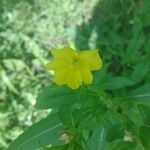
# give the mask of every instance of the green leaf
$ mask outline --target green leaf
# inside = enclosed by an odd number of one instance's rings
[[[35,107],[39,109],[40,109],[57,108],[58,106],[58,108],[65,104],[70,104],[74,102],[76,98],[77,97],[72,95],[76,94],[76,89],[75,91],[68,89],[70,88],[65,87],[53,86],[55,87],[51,86],[49,87],[48,87],[43,90],[39,94],[37,98],[37,102]]]
[[[66,126],[73,130],[73,131],[78,130],[80,131],[85,129],[89,129],[89,128],[91,129],[96,127],[99,126],[99,123],[97,118],[95,118],[101,114],[96,114],[95,110],[95,107],[92,107],[80,109],[73,109],[68,106],[65,105],[60,108],[59,115],[62,123]],[[100,109],[100,107],[96,108],[96,109]]]
[[[125,129],[124,124],[116,124],[112,126],[111,127],[110,129],[109,127],[106,138],[108,142],[111,142],[115,140],[116,139],[123,138],[125,131]]]
[[[101,115],[99,115],[99,120],[101,125],[106,126],[104,127],[109,129],[117,124],[121,124],[122,122],[122,118],[119,116],[121,115],[119,115],[113,111],[112,110],[108,110],[105,114]]]
[[[103,115],[107,113],[107,107],[105,105],[101,104],[94,103],[96,104],[94,106],[90,108],[91,107],[84,109],[80,109],[79,111],[77,110],[75,114],[75,118],[78,115],[80,119],[79,122],[80,120],[79,126],[79,130],[84,129],[91,129],[99,127],[101,125],[100,120],[99,118],[103,116]]]
[[[39,94],[37,98],[37,102],[35,107],[39,109],[57,108],[58,110],[61,106],[65,105],[69,105],[70,106],[76,104],[81,105],[83,102],[86,107],[87,104],[88,106],[91,101],[92,103],[92,99],[95,98],[96,95],[92,93],[87,92],[85,88],[83,87],[80,88],[76,90],[72,90],[68,88],[65,86],[51,86],[46,88],[40,93]]]
[[[118,99],[118,100],[125,101],[129,100],[135,102],[133,103],[140,104],[150,106],[150,84],[145,84],[147,85],[144,85],[135,89],[127,94],[129,95],[127,97],[126,95],[119,98]]]
[[[94,131],[91,137],[87,142],[86,150],[103,150],[101,149],[106,150],[107,150],[106,136],[106,132],[104,128],[102,127],[103,128],[99,128],[95,130]]]
[[[150,107],[142,105],[138,105],[138,108],[140,112],[140,114],[144,124],[146,125],[150,125]]]
[[[66,106],[62,106],[60,109],[59,114],[61,122],[65,125],[70,127],[74,127],[75,126],[74,117],[73,118],[71,110],[68,106],[64,105]]]
[[[58,147],[53,147],[42,149],[43,150],[64,150],[64,146],[56,146]]]
[[[117,143],[112,143],[111,146],[112,144],[111,150],[133,150],[133,149],[135,146],[135,142],[129,142],[121,140],[122,141],[115,142]]]
[[[146,84],[138,88],[133,91],[132,92],[131,94],[135,96],[136,96],[137,99],[150,102],[150,84]]]
[[[91,86],[97,85],[101,83],[107,79],[108,77],[107,68],[108,70],[108,65],[104,65],[101,70],[94,71],[93,76],[93,84]]]
[[[133,37],[129,40],[126,51],[125,52],[125,57],[124,55],[125,59],[125,62],[126,64],[136,62],[139,60],[140,56],[140,49],[142,48],[143,44],[145,41],[144,35],[138,31],[142,30],[141,29],[141,23],[137,23],[136,21],[135,27],[133,29]]]
[[[108,90],[106,89],[111,90],[115,90],[123,88],[130,86],[131,86],[135,83],[133,81],[125,77],[117,76],[118,77],[114,77],[110,76],[107,72],[108,75],[106,75],[102,73],[102,75],[101,73],[102,77],[100,76],[100,82],[93,84],[89,87],[93,88],[95,91],[106,90],[104,89]],[[102,81],[101,79],[102,78]]]
[[[133,85],[133,82],[130,80],[124,77],[112,77],[106,81],[105,88],[106,89],[114,90],[123,88]]]
[[[82,112],[82,114],[79,126],[79,130],[90,129],[97,128],[99,125],[100,127],[100,125],[96,117],[91,114],[84,115],[84,112]]]
[[[150,146],[150,127],[142,126],[139,128],[139,133],[140,139],[144,147]]]
[[[134,70],[133,70],[131,75],[131,79],[137,83],[138,82],[139,82],[144,79],[144,78],[147,74],[149,70],[150,63],[147,61],[142,62],[144,61],[140,62],[134,66]]]
[[[25,150],[29,149],[32,150],[36,150],[37,148],[44,147],[50,144],[53,146],[57,146],[65,144],[64,143],[64,141],[60,140],[60,134],[63,130],[64,126],[62,124],[59,119],[58,114],[51,114],[45,119],[37,123],[29,128],[22,134],[12,143],[8,149],[9,150]]]

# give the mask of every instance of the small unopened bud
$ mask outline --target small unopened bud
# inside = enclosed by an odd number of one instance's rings
[[[131,132],[126,131],[124,137],[124,141],[127,141],[132,142],[133,140],[133,136]]]
[[[60,140],[63,140],[66,144],[70,142],[73,138],[72,133],[71,135],[70,131],[66,130],[67,131],[63,131],[60,135]]]

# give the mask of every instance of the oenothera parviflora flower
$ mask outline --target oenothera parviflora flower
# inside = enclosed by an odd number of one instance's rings
[[[57,85],[63,85],[65,84],[72,89],[76,89],[83,83],[87,84],[91,84],[93,80],[93,76],[91,72],[95,70],[99,70],[102,66],[102,60],[99,55],[98,50],[98,49],[91,50],[77,51],[67,46],[66,46],[61,49],[56,49],[51,51],[53,58],[48,64],[47,62],[46,68],[50,70],[54,70],[54,83],[55,81]]]

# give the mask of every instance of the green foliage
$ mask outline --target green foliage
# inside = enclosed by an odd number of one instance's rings
[[[127,113],[121,111],[123,110],[118,110],[118,108],[114,109],[115,104],[119,106],[121,102],[117,101],[113,105],[107,106],[108,102],[107,104],[104,100],[103,103],[98,95],[92,99],[92,103],[89,103],[88,99],[85,99],[85,94],[89,95],[94,93],[94,88],[93,91],[88,91],[88,87],[82,87],[86,89],[85,93],[80,89],[74,92],[75,93],[77,92],[78,97],[75,97],[76,101],[70,99],[70,95],[68,96],[68,92],[73,92],[72,90],[68,89],[66,91],[66,87],[62,87],[61,91],[60,88],[61,87],[55,86],[53,91],[53,87],[47,87],[51,90],[44,90],[39,94],[38,101],[42,99],[45,104],[47,104],[46,100],[49,96],[50,100],[48,101],[54,100],[50,98],[56,97],[56,101],[61,99],[62,101],[60,105],[53,103],[49,103],[43,107],[40,108],[53,108],[56,114],[58,113],[57,117],[61,119],[59,122],[63,125],[59,132],[61,133],[60,137],[55,139],[58,143],[60,138],[64,140],[66,145],[55,149],[65,149],[70,150],[83,149],[90,150],[94,146],[98,150],[102,148],[105,144],[105,148],[111,147],[111,149],[124,149],[128,148],[131,149],[136,148],[136,141],[140,140],[144,147],[147,147],[149,140],[149,132],[145,132],[145,127],[139,129],[139,134],[137,130],[139,126],[148,125],[147,123],[149,118],[149,107],[142,105],[138,105],[139,111],[144,122],[140,122],[140,118],[134,119],[136,120],[131,120],[131,116]],[[44,127],[47,123],[43,124],[43,125],[39,122],[38,124],[42,126],[36,128],[35,125],[31,127],[20,136],[11,146],[15,149],[19,149],[21,142],[17,142],[20,138],[25,144],[22,144],[22,149],[26,149],[26,145],[33,149],[39,148],[43,145],[45,145],[41,143],[50,144],[54,147],[57,145],[53,142],[54,138],[54,134],[52,139],[49,138],[48,143],[44,142],[44,138],[36,139],[40,141],[41,145],[32,146],[33,143],[27,142],[24,140],[28,137],[30,140],[30,136],[27,136],[29,131],[36,130],[36,129],[44,131]],[[53,122],[54,120],[54,124],[58,124],[54,117],[54,118],[50,116],[49,120],[52,121],[48,123],[49,127],[53,126]],[[38,130],[35,135],[31,134],[31,138],[35,143],[34,137],[37,137],[39,133],[42,136]],[[132,111],[134,118],[137,112]],[[43,106],[43,103],[38,103],[38,106]],[[86,100],[87,106],[84,105],[86,104],[81,102]],[[46,133],[51,135],[53,132],[43,132]],[[133,103],[132,110],[136,109]],[[56,93],[58,93],[59,99],[57,98]],[[142,139],[146,137],[148,141]],[[124,102],[123,106],[127,107]],[[54,132],[57,137],[58,133]],[[72,103],[68,103],[69,99]],[[45,118],[45,122],[49,122]],[[121,139],[121,142],[116,142]],[[79,101],[77,100],[80,95]],[[84,96],[78,94],[84,94]],[[120,106],[120,109],[122,109],[122,106]],[[65,97],[62,96],[64,93]],[[59,91],[55,93],[54,91]],[[46,137],[48,136],[42,135]]]
[[[104,149],[105,150],[109,147],[107,147],[106,138],[106,132],[104,128],[101,127],[99,128],[95,130],[94,130],[92,135],[88,140],[86,144],[88,144],[84,147],[88,150],[90,150],[94,149],[99,150]]]
[[[149,137],[150,133],[150,127],[142,126],[140,126],[139,130],[139,134],[141,141],[144,146],[144,147],[149,148],[150,148],[150,135]]]
[[[0,3],[0,120],[0,150],[4,150],[9,146],[8,150],[32,150],[36,149],[49,150],[142,150],[150,150],[150,61],[150,42],[149,38],[150,34],[149,30],[150,22],[150,0],[128,0],[124,1],[112,0],[94,0],[90,1],[74,0],[53,0],[49,1],[45,0],[1,0]],[[64,86],[57,86],[52,84],[52,80],[53,73],[48,74],[45,70],[45,64],[49,58],[49,50],[55,47],[69,44],[80,49],[99,48],[103,61],[103,70],[95,71],[93,84],[86,86],[85,85],[76,90],[72,90]],[[44,120],[38,121],[44,118]]]
[[[8,149],[9,150],[18,150],[35,149],[41,147],[45,147],[43,146],[50,144],[54,146],[61,145],[65,144],[64,143],[60,138],[63,127],[62,123],[60,122],[57,114],[52,114],[45,119],[37,123],[31,127],[26,131],[24,135],[21,136],[13,143],[11,145]]]
[[[117,143],[113,144],[114,145],[110,148],[113,150],[133,150],[135,146],[135,143],[131,142],[119,141]]]
[[[150,117],[149,112],[150,114],[150,108],[146,106],[140,105],[138,107],[141,115],[142,121],[143,119],[143,124],[148,125],[149,127],[150,123]]]
[[[110,128],[109,128],[106,139],[109,143],[110,142],[114,141],[114,140],[119,138],[123,138],[125,130],[124,124],[116,124],[114,125]]]
[[[52,109],[60,108],[62,105],[67,104],[71,106],[72,105],[75,103],[78,103],[79,106],[81,103],[85,103],[83,104],[88,105],[92,100],[93,99],[97,96],[95,93],[90,93],[88,94],[86,89],[81,87],[80,89],[74,90],[74,91],[64,86],[60,87],[55,86],[51,86],[46,88],[41,92],[37,98],[37,102],[35,106],[39,109],[43,109],[54,108]],[[43,104],[43,99],[46,102],[44,103]],[[86,99],[86,102],[83,100]]]

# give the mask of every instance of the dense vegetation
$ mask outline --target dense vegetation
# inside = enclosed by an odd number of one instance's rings
[[[36,102],[36,98],[40,90],[52,84],[51,79],[52,73],[48,73],[45,68],[45,65],[50,58],[49,51],[53,48],[62,46],[66,44],[75,47],[79,50],[85,49],[98,48],[103,59],[103,69],[94,74],[95,78],[94,83],[90,88],[90,90],[94,89],[94,92],[99,93],[103,105],[109,107],[113,108],[114,112],[122,116],[126,123],[129,131],[127,134],[128,141],[135,141],[127,146],[121,141],[113,143],[113,139],[119,139],[122,135],[122,127],[124,130],[124,125],[113,126],[109,133],[110,137],[107,139],[110,143],[111,149],[118,150],[124,150],[119,147],[123,145],[124,149],[132,149],[141,150],[143,146],[149,149],[150,145],[150,82],[150,26],[150,0],[94,0],[90,1],[86,0],[24,0],[1,0],[0,3],[0,150],[6,149],[12,141],[26,129],[34,123],[47,116],[50,110],[38,110],[34,108]],[[89,141],[90,145],[96,145],[94,138],[99,137],[95,132]],[[112,132],[119,129],[121,131],[118,136]],[[106,111],[103,107],[104,112],[94,112],[97,113],[103,113]]]

